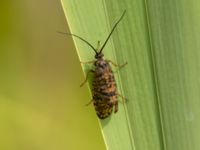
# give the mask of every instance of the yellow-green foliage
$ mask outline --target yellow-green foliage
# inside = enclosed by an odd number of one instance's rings
[[[200,38],[200,24],[199,19],[200,7],[200,3],[196,4],[193,0],[189,1],[183,0],[169,0],[165,1],[157,0],[86,0],[62,0],[63,7],[72,33],[74,33],[86,39],[95,46],[98,40],[104,42],[112,26],[120,16],[125,9],[127,11],[126,15],[112,36],[112,38],[104,50],[105,57],[111,59],[119,64],[128,61],[128,65],[121,70],[116,72],[116,76],[119,90],[128,100],[125,104],[121,103],[118,114],[113,114],[111,118],[100,122],[102,131],[107,148],[111,150],[188,150],[200,150],[199,140],[200,124],[199,110],[200,102],[199,66],[200,62],[200,46],[199,42]],[[88,61],[94,59],[94,53],[87,45],[78,39],[74,38],[75,43],[80,61]],[[88,69],[83,64],[83,71]]]

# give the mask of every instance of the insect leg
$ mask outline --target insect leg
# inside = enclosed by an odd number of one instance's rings
[[[93,73],[95,71],[93,70],[89,70],[87,73],[85,80],[84,80],[80,86],[81,87],[85,84],[88,78],[89,74],[89,73]]]
[[[118,110],[118,102],[117,100],[114,104],[115,109],[114,107],[114,112],[115,114]]]
[[[110,63],[116,67],[122,68],[123,67],[127,64],[129,63],[126,62],[123,64],[119,64],[121,65],[114,63],[114,62],[110,60],[105,60],[109,63]]]
[[[91,60],[93,61],[81,62],[83,61],[79,62],[85,64],[90,64],[95,62],[95,60]]]
[[[120,94],[118,93],[117,92],[117,96],[121,97],[124,103],[126,100],[126,98]]]
[[[93,102],[93,98],[91,101],[88,101],[90,102],[85,105],[88,106]]]

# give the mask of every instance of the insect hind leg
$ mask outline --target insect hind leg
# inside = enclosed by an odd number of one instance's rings
[[[115,114],[118,110],[118,102],[117,100],[114,104],[114,112]]]
[[[125,97],[118,93],[117,92],[117,96],[118,96],[122,98],[122,101],[124,104],[127,100]]]

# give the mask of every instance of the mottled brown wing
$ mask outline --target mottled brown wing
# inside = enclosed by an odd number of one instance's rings
[[[103,119],[107,117],[112,113],[113,107],[114,105],[115,107],[115,112],[117,112],[118,108],[117,96],[116,91],[116,84],[113,73],[110,66],[105,60],[101,60],[96,62],[96,67],[94,72],[93,87],[93,91],[92,89],[93,95],[93,101],[95,108],[97,114],[100,119]]]
[[[96,113],[97,115],[100,119],[104,119],[108,117],[112,112],[113,110],[113,104],[112,103],[108,103],[107,100],[105,103],[105,100],[94,100],[93,105],[94,103]]]

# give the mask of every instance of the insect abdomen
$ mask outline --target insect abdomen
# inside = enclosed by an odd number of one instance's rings
[[[115,114],[118,110],[118,105],[116,88],[116,84],[114,76],[110,66],[105,60],[97,60],[95,63],[96,67],[94,72],[93,87],[93,101],[95,108],[97,114],[100,119],[103,119],[107,117],[112,113],[113,107],[114,105],[115,107]]]

